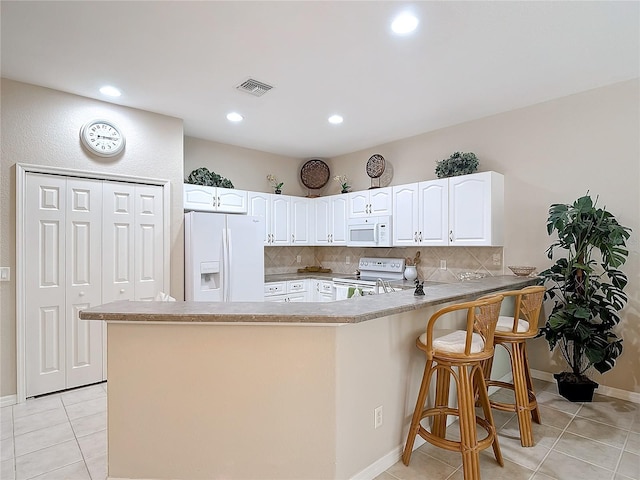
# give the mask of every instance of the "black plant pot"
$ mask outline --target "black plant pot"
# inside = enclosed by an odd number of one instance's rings
[[[554,378],[556,378],[559,394],[571,402],[592,402],[595,389],[598,388],[598,384],[587,377],[581,376],[577,378],[574,374],[566,372],[554,374]]]

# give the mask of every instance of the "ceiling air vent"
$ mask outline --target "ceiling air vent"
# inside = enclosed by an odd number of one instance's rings
[[[274,87],[254,79],[248,79],[236,87],[239,90],[259,97],[266,93]]]

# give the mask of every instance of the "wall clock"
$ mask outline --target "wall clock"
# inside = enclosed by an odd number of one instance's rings
[[[91,120],[82,126],[80,133],[80,137],[83,145],[89,152],[102,157],[112,157],[121,153],[125,145],[125,139],[119,128],[109,121],[103,120]]]

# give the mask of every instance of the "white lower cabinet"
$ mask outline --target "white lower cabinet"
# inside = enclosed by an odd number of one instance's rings
[[[313,301],[318,302],[331,302],[335,300],[335,295],[333,282],[329,280],[313,280]]]
[[[28,397],[102,381],[105,377],[104,323],[80,320],[78,315],[81,310],[117,299],[152,299],[164,286],[164,251],[163,188],[159,186],[142,186],[102,180],[35,173],[26,173],[24,188],[24,297],[25,353],[25,392]]]
[[[279,282],[271,282],[265,283],[264,289],[265,301],[272,302],[308,302],[309,280],[305,279],[303,280],[299,280]]]

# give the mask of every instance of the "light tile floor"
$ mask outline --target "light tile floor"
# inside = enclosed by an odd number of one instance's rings
[[[494,411],[505,467],[498,467],[489,448],[481,453],[481,472],[484,480],[575,480],[640,480],[640,405],[597,394],[592,403],[572,403],[557,395],[555,384],[536,380],[535,385],[542,415],[542,425],[534,424],[535,447],[520,447],[517,421],[514,414]],[[0,480],[63,480],[105,480],[107,473],[107,448],[106,383],[91,386],[29,400],[23,404],[0,408],[0,433],[1,461]],[[376,480],[459,480],[463,478],[460,455],[425,444],[414,452],[409,467],[399,462],[377,477]],[[494,396],[505,400],[511,396],[511,392],[499,391]],[[455,424],[448,428],[448,438],[456,438]]]
[[[0,408],[0,439],[1,461],[0,480],[24,480],[28,479],[41,480],[104,480],[107,475],[107,442],[106,383],[103,383],[28,400],[22,404]]]
[[[572,403],[558,395],[555,383],[533,380],[540,406],[542,425],[533,424],[535,446],[525,448],[520,445],[517,419],[513,413],[493,411],[505,464],[502,469],[496,462],[491,447],[481,453],[481,473],[483,480],[640,480],[640,405],[596,394],[592,403]],[[409,467],[399,462],[380,475],[374,480],[459,480],[463,479],[461,455],[426,443],[413,452]],[[513,402],[513,393],[507,390],[500,390],[491,397],[508,402]],[[447,429],[447,438],[454,440],[459,437],[456,422]]]

